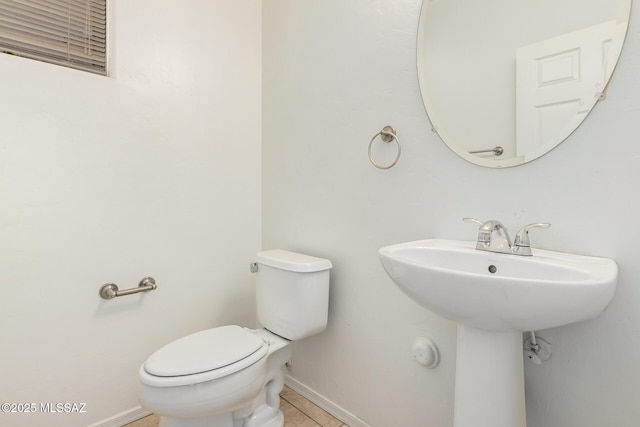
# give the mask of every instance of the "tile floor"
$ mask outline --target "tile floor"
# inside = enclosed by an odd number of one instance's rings
[[[280,407],[285,417],[285,422],[284,427],[348,427],[348,426],[294,391],[285,386],[281,394],[281,398]],[[151,415],[127,425],[124,427],[158,427],[159,417],[155,415]]]

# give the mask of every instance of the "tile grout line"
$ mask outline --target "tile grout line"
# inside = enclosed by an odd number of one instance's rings
[[[301,413],[309,419],[316,424],[321,427],[324,427],[314,419],[302,409],[298,407],[294,404],[282,396],[280,396],[280,399],[284,400]],[[285,422],[286,424],[286,419]]]

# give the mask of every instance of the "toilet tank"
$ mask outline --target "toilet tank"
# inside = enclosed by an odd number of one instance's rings
[[[326,328],[328,315],[329,283],[330,270],[332,265],[329,260],[282,250],[270,250],[256,253],[256,261],[258,268],[256,274],[256,300],[258,321],[268,330],[289,340],[296,340],[311,336],[321,332]]]

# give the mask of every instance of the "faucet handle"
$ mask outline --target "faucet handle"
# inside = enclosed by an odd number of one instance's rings
[[[521,251],[523,255],[531,255],[529,234],[529,230],[533,228],[548,228],[552,225],[548,223],[533,223],[525,226],[520,229],[516,235],[514,242],[514,249],[517,251]]]
[[[499,221],[495,220],[480,221],[474,218],[463,218],[463,222],[478,224],[480,234],[485,234],[498,233],[506,237],[510,244],[506,227]]]
[[[484,222],[474,218],[466,217],[462,220],[466,223],[473,223],[477,224],[481,226],[485,223]]]
[[[478,242],[483,242],[488,243],[490,240],[490,235],[484,229],[483,231],[483,227],[486,223],[486,222],[478,220],[478,219],[467,217],[466,217],[462,219],[466,223],[472,224],[476,224],[479,226],[478,233]]]

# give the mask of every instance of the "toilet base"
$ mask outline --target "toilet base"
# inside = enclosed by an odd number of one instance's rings
[[[272,420],[268,422],[263,426],[261,427],[283,427],[285,421],[283,413],[279,410],[276,416]]]
[[[275,416],[269,420],[263,422],[263,423],[259,424],[255,424],[255,425],[257,427],[283,427],[284,425],[285,420],[282,411],[278,410],[275,414]],[[252,427],[254,424],[250,424]]]
[[[233,417],[229,414],[226,415],[208,418],[188,419],[180,419],[161,416],[158,427],[242,427],[243,420],[235,420],[239,423],[234,423]]]
[[[234,418],[232,413],[214,417],[191,419],[179,418],[181,419],[161,416],[160,420],[159,427],[283,427],[285,422],[283,413],[278,409],[274,412],[273,408],[265,404],[257,408],[251,416],[247,418]],[[270,415],[270,418],[265,417]]]
[[[230,415],[225,415],[219,417],[190,419],[184,418],[174,418],[160,417],[160,423],[157,427],[243,427],[245,420],[243,419],[238,419],[234,420]],[[284,415],[281,411],[277,411],[276,416],[260,425],[259,427],[284,427]]]

